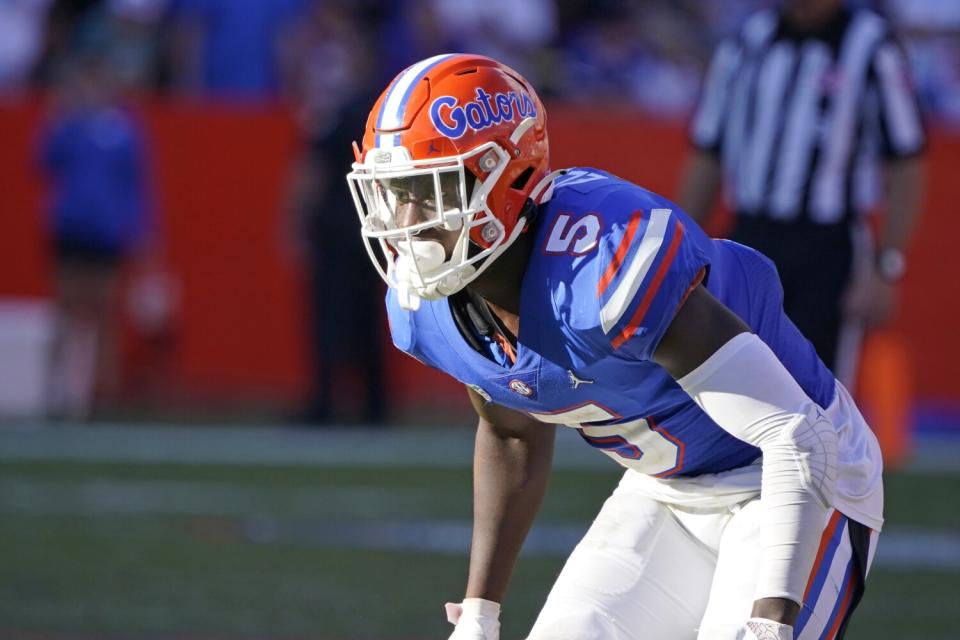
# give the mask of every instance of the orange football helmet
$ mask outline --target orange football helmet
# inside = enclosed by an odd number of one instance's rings
[[[548,197],[551,181],[545,111],[531,85],[517,72],[494,60],[477,55],[445,54],[420,61],[398,74],[376,102],[366,125],[361,151],[355,146],[356,161],[347,177],[361,221],[361,231],[373,261],[384,280],[398,291],[401,305],[415,310],[421,298],[434,299],[457,292],[475,278],[520,235],[528,221],[528,200],[538,204]],[[371,245],[371,240],[382,249],[379,259]]]

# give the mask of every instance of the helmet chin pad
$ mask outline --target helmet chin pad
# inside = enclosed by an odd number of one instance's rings
[[[446,259],[446,251],[441,243],[431,240],[422,240],[411,238],[396,243],[397,256],[390,268],[393,284],[398,292],[398,300],[402,308],[413,310],[419,308],[420,299],[435,300],[450,295],[460,290],[469,282],[476,271],[472,265],[465,265],[453,270],[449,269],[450,264]]]
[[[443,245],[436,241],[411,238],[398,241],[395,245],[398,254],[393,266],[394,274],[397,281],[412,284],[423,285],[425,280],[436,273],[446,260],[446,253]]]

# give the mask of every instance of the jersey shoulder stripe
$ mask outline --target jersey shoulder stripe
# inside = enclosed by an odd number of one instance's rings
[[[652,268],[656,259],[663,249],[667,238],[672,232],[673,238],[668,246],[672,246],[677,240],[677,222],[671,215],[671,209],[658,208],[652,210],[648,219],[644,221],[638,235],[636,228],[641,226],[639,218],[632,218],[614,256],[599,283],[603,285],[608,276],[611,281],[616,280],[617,284],[609,296],[605,296],[608,286],[597,286],[602,305],[600,312],[601,325],[605,334],[609,334],[625,315],[641,288],[651,274]],[[620,267],[624,264],[624,257],[629,253],[629,260],[621,273]],[[647,287],[646,294],[651,293],[651,288]]]
[[[692,289],[700,283],[710,262],[709,240],[669,201],[661,199],[656,202],[642,203],[640,211],[608,227],[597,257],[596,283],[598,336],[611,349],[630,359],[649,359],[676,313]]]
[[[618,273],[629,250],[633,239],[642,220],[643,211],[637,210],[631,217],[623,237],[613,257],[604,272],[598,284],[597,291],[597,296],[602,297],[608,287]]]
[[[684,228],[681,222],[675,222],[676,228],[666,253],[644,294],[642,300],[627,324],[612,340],[614,348],[618,348],[632,336],[633,336],[642,324],[652,302],[664,280],[676,256],[684,234]]]

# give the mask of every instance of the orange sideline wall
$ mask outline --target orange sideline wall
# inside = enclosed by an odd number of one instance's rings
[[[302,270],[288,247],[287,226],[281,208],[285,179],[299,146],[295,127],[283,108],[155,102],[136,109],[148,128],[153,180],[168,265],[182,285],[176,336],[161,385],[175,395],[226,401],[239,398],[292,402],[305,392],[308,368]],[[918,400],[938,404],[960,402],[960,298],[953,290],[960,268],[958,255],[960,184],[960,134],[931,131],[927,196],[903,291],[902,305],[894,329],[908,341]],[[590,165],[606,169],[671,197],[687,150],[682,123],[653,121],[633,109],[553,105],[549,110],[554,166]],[[43,231],[43,183],[33,160],[44,107],[36,101],[0,105],[0,296],[49,296],[50,262]],[[460,395],[457,384],[390,349],[388,360],[392,396],[414,404],[436,396],[438,388]]]

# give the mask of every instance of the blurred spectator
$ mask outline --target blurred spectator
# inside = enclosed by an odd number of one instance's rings
[[[915,74],[916,87],[923,103],[934,118],[960,127],[960,2],[943,2],[939,0],[887,0],[886,5],[905,40]]]
[[[102,51],[106,60],[111,66],[121,89],[126,92],[147,90],[155,87],[159,57],[160,35],[159,27],[170,0],[104,0],[101,4],[86,12],[78,24],[74,37],[77,47]]]
[[[529,0],[521,3],[508,0],[399,0],[389,3],[381,3],[386,9],[381,30],[382,53],[380,66],[387,71],[381,82],[385,85],[400,71],[415,62],[437,54],[453,52],[470,52],[497,58],[529,77],[538,78],[543,76],[550,64],[550,46],[559,34],[558,12],[554,0]],[[368,86],[379,86],[376,82],[370,81]]]
[[[33,72],[34,81],[43,86],[50,86],[55,80],[55,73],[76,43],[75,35],[78,24],[88,12],[99,7],[103,0],[54,0],[46,21],[44,41],[41,54]]]
[[[627,3],[618,2],[608,4],[593,17],[571,34],[566,46],[566,52],[568,76],[559,79],[564,94],[572,99],[587,100],[599,100],[622,99],[627,96],[636,74],[635,62],[644,54],[639,25],[635,19],[633,10]]]
[[[232,98],[259,98],[275,95],[279,86],[277,55],[278,45],[295,19],[302,17],[307,0],[173,0],[172,15],[173,85],[183,91]]]
[[[555,0],[525,0],[521,3],[514,0],[430,0],[429,4],[436,15],[438,24],[452,45],[447,50],[476,53],[494,58],[515,69],[536,84],[537,80],[542,76],[540,55],[546,45],[550,44],[557,35],[558,18]]]
[[[714,46],[724,39],[736,35],[740,30],[750,15],[759,11],[776,7],[778,0],[724,0],[720,2],[685,2],[689,6],[694,5],[698,20],[706,32],[703,44]]]
[[[47,22],[43,54],[33,74],[35,80],[46,85],[56,82],[54,76],[64,60],[79,50],[96,50],[113,68],[113,74],[123,91],[146,91],[157,87],[161,58],[161,24],[172,0],[55,0]]]
[[[731,238],[759,250],[775,262],[784,288],[784,309],[839,379],[852,389],[863,328],[884,324],[892,314],[905,264],[905,255],[919,211],[925,137],[915,97],[911,92],[906,61],[887,21],[871,11],[846,7],[841,0],[784,0],[779,10],[754,13],[737,36],[720,44],[709,69],[701,102],[689,129],[696,150],[687,165],[680,191],[680,206],[701,222],[710,211],[723,177],[736,222]],[[873,204],[872,181],[874,166],[881,160],[886,171],[887,202],[884,227],[874,250],[863,216]]]
[[[5,0],[0,3],[0,92],[8,92],[25,87],[43,50],[45,28],[48,14],[52,0]]]
[[[425,2],[418,0],[397,0],[389,5],[391,10],[387,12],[380,30],[380,45],[379,68],[366,84],[370,87],[385,86],[401,71],[415,62],[439,54],[458,50],[459,44],[453,40],[453,34],[447,32],[431,2]]]
[[[309,402],[300,420],[320,424],[345,418],[354,398],[362,398],[359,417],[368,424],[381,424],[386,412],[382,348],[383,338],[383,285],[369,266],[351,196],[344,178],[353,159],[352,142],[363,135],[366,119],[376,97],[366,94],[373,63],[373,43],[366,34],[359,16],[346,0],[314,1],[307,16],[287,36],[281,55],[286,95],[292,100],[307,146],[291,178],[289,200],[290,218],[296,221],[294,232],[309,270],[312,375]],[[349,393],[345,384],[358,379],[361,392]]]
[[[637,19],[642,26],[644,50],[636,63],[637,74],[632,83],[630,93],[632,100],[649,111],[671,117],[684,116],[696,98],[703,69],[702,60],[708,55],[704,48],[705,37],[701,30],[702,25],[691,19],[697,16],[683,10],[682,5],[674,2],[651,2],[642,5]]]
[[[304,16],[288,29],[278,48],[283,98],[294,107],[299,125],[307,137],[312,137],[335,126],[337,112],[359,92],[365,89],[366,77],[357,76],[359,69],[368,70],[372,62],[371,53],[363,44],[368,40],[346,0],[314,0],[309,6]]]
[[[57,335],[52,356],[50,400],[51,416],[84,418],[93,410],[110,410],[119,392],[118,328],[116,324],[120,268],[125,258],[143,243],[148,230],[144,146],[140,124],[119,106],[116,76],[103,54],[84,50],[66,61],[56,87],[56,105],[42,139],[42,157],[51,188],[50,237],[55,258],[55,294],[59,314]]]
[[[699,84],[701,38],[691,37],[691,17],[674,4],[655,2],[638,5],[622,0],[609,0],[601,3],[592,19],[588,19],[573,35],[566,45],[567,77],[558,79],[566,96],[577,100],[630,101],[652,112],[675,116],[685,114],[696,97]]]

